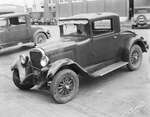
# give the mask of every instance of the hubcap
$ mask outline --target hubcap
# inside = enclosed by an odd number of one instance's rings
[[[72,78],[70,77],[65,77],[62,79],[61,80],[58,86],[58,93],[63,97],[65,97],[71,94],[74,88],[74,82]]]
[[[139,59],[139,54],[137,50],[134,50],[131,55],[131,62],[134,66],[135,65],[138,63]]]
[[[38,43],[42,43],[43,41],[43,37],[41,36],[39,36],[37,40]]]

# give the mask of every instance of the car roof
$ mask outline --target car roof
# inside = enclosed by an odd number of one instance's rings
[[[14,17],[24,15],[28,15],[28,13],[9,13],[11,14],[6,14],[0,15],[0,19],[1,18]]]
[[[79,20],[77,19],[82,20],[91,20],[105,17],[118,16],[116,13],[106,12],[100,12],[96,13],[90,13],[78,14],[73,16],[62,18],[61,17],[60,21],[67,20]]]

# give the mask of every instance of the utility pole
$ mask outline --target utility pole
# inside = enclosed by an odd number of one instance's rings
[[[44,16],[45,20],[46,18],[50,19],[50,15],[48,3],[48,0],[44,0]]]
[[[129,20],[131,20],[131,19],[134,15],[134,0],[129,0]]]

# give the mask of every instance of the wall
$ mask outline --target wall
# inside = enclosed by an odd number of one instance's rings
[[[130,0],[83,0],[83,2],[81,2],[73,3],[72,0],[68,0],[68,3],[63,4],[59,4],[59,0],[54,0],[56,1],[56,5],[57,9],[56,7],[57,16],[60,17],[65,17],[70,16],[81,13],[85,13],[100,12],[114,12],[118,14],[119,16],[124,17],[128,17],[129,3],[128,5],[129,1]],[[136,6],[144,6],[149,5],[150,7],[150,0],[134,0],[135,7]]]
[[[134,0],[134,5],[135,7],[142,6],[150,6],[150,0]]]

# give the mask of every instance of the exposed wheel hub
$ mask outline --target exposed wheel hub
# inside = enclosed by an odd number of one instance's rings
[[[67,77],[63,78],[60,82],[58,87],[58,91],[61,96],[66,96],[70,95],[73,90],[74,84],[74,82],[72,78],[70,77]]]
[[[139,60],[139,54],[137,50],[135,50],[132,52],[131,59],[131,63],[133,64],[137,64],[137,63]]]

